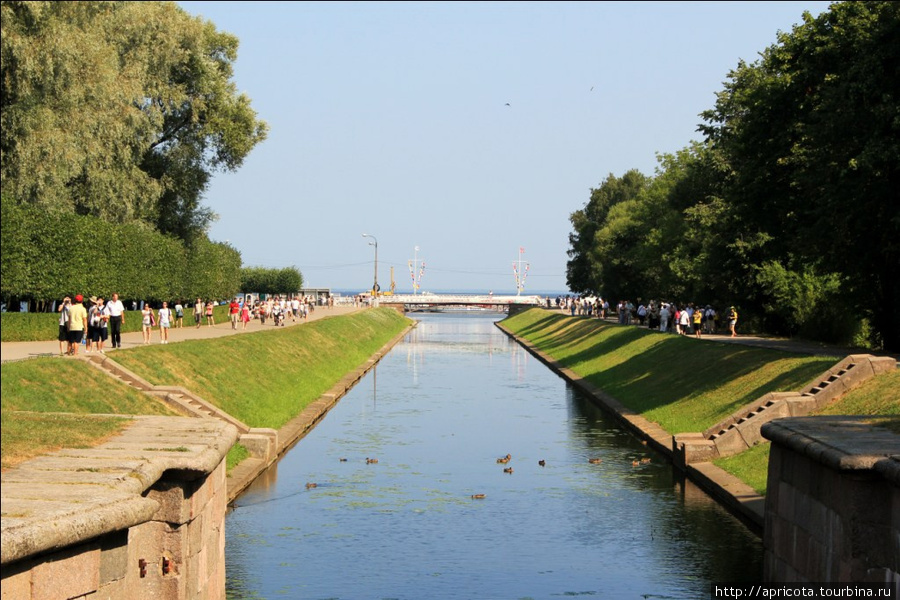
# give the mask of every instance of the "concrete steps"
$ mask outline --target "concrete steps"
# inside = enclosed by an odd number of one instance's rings
[[[761,431],[763,424],[781,418],[805,416],[823,408],[857,386],[880,373],[897,368],[897,362],[894,358],[868,355],[850,355],[797,392],[776,392],[767,394],[754,401],[702,433],[687,433],[674,436],[672,442],[677,464],[686,465],[698,462],[705,462],[739,453],[764,441]]]
[[[183,387],[175,386],[155,386],[103,354],[84,357],[87,362],[109,376],[141,392],[152,396],[165,404],[181,415],[197,418],[213,418],[234,426],[238,431],[239,437],[238,442],[247,448],[252,458],[260,460],[268,464],[278,455],[278,431],[266,428],[253,428]]]

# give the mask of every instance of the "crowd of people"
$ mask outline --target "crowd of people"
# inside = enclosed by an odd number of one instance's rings
[[[109,339],[113,348],[122,347],[121,334],[125,323],[126,307],[117,294],[113,294],[108,302],[102,297],[91,296],[86,302],[82,294],[73,297],[66,296],[56,309],[59,314],[59,342],[61,355],[77,356],[80,346],[84,345],[86,353],[98,352],[105,355],[106,344]],[[316,300],[309,296],[271,296],[265,299],[248,296],[234,297],[227,305],[232,328],[246,330],[251,320],[258,319],[263,326],[270,318],[275,326],[284,326],[287,319],[307,321],[317,304]],[[132,302],[132,311],[140,311],[143,343],[150,345],[154,328],[158,330],[160,344],[169,343],[169,329],[183,327],[186,308],[192,308],[195,327],[200,328],[204,323],[210,327],[215,326],[214,308],[221,303],[215,300],[204,300],[198,297],[192,307],[186,307],[184,302],[178,300],[172,307],[164,300],[156,311],[149,302]],[[319,306],[333,307],[334,297],[319,298]]]
[[[97,351],[105,354],[105,344],[110,337],[113,349],[121,346],[121,332],[125,317],[125,308],[117,293],[107,303],[103,297],[91,296],[88,300],[91,307],[85,307],[83,295],[79,294],[74,296],[74,303],[71,297],[66,296],[57,309],[59,313],[59,333],[60,355],[77,355],[79,347],[84,343],[87,352]]]
[[[739,312],[732,306],[721,313],[710,305],[687,303],[679,305],[674,302],[667,302],[652,300],[646,303],[639,300],[636,305],[629,300],[621,300],[613,307],[605,298],[589,296],[558,296],[555,301],[556,308],[569,314],[604,319],[615,318],[619,324],[645,326],[654,330],[692,336],[699,338],[704,334],[715,334],[725,326],[731,337],[737,337],[736,329]]]

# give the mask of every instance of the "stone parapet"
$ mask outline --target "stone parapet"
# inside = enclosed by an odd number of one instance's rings
[[[62,450],[31,460],[2,474],[2,600],[47,600],[82,597],[170,599],[224,599],[224,515],[228,504],[224,457],[237,438],[237,429],[219,420],[178,417],[136,417],[126,431],[94,449]]]
[[[900,436],[887,429],[873,424],[871,418],[851,416],[784,418],[766,424],[761,431],[772,442],[765,509],[765,580],[777,582],[889,582],[898,587],[900,583]]]

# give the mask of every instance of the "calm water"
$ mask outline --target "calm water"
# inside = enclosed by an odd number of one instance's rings
[[[493,324],[497,314],[433,314],[417,316],[421,323],[346,396],[319,425],[237,501],[226,522],[226,555],[229,599],[536,599],[578,596],[609,598],[707,598],[710,581],[759,581],[761,574],[762,543],[735,518],[677,474],[669,464],[626,433],[570,386],[502,334]],[[512,454],[509,464],[498,464],[496,458]],[[650,457],[649,463],[634,467],[632,461]]]

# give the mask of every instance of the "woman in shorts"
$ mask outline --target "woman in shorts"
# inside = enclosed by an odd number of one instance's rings
[[[155,318],[154,313],[148,302],[145,302],[142,312],[142,329],[144,344],[148,344],[150,343],[152,328],[155,323]]]
[[[208,301],[206,305],[205,311],[207,323],[208,326],[215,326],[214,319],[214,312],[215,301]]]
[[[158,315],[160,331],[160,344],[168,344],[168,335],[173,315],[171,309],[168,308],[168,304],[164,301]]]

